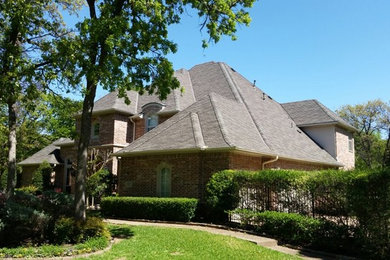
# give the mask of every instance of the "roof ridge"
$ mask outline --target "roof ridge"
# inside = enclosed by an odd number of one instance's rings
[[[199,119],[198,113],[196,112],[191,112],[190,114],[193,132],[196,146],[202,149],[206,148],[202,131]]]
[[[231,78],[234,85],[235,83],[237,91],[241,98],[242,102],[243,105],[244,103],[245,109],[248,113],[258,132],[260,137],[268,148],[271,152],[272,150],[265,137],[260,127],[257,123],[252,113],[249,108],[249,106],[243,96],[241,92],[240,88],[237,87],[237,83],[235,81],[233,77],[231,77],[230,73],[229,75]],[[266,93],[261,90],[259,90],[263,93]]]
[[[190,87],[193,99],[193,103],[192,104],[196,102],[197,102],[195,95],[193,85],[194,87],[191,75],[189,71],[187,70],[186,69],[187,76],[188,74],[189,81],[191,85]]]
[[[227,65],[222,62],[218,62],[218,63],[220,67],[221,68],[226,80],[227,80],[229,86],[233,93],[233,94],[239,103],[242,103],[243,101],[242,97],[239,92],[237,86],[236,82],[233,79],[227,70],[226,66]]]
[[[233,146],[227,135],[227,132],[224,126],[223,120],[219,112],[220,111],[217,111],[214,97],[215,93],[214,92],[210,92],[209,96],[212,107],[217,120],[219,126],[222,134],[223,138],[228,146],[233,147]]]

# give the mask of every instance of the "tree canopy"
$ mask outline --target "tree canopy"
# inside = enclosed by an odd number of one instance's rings
[[[117,89],[120,97],[125,97],[127,102],[131,102],[126,96],[126,90],[134,90],[140,93],[156,94],[162,99],[166,98],[171,90],[180,87],[177,79],[173,77],[174,70],[172,64],[166,57],[169,53],[175,53],[177,48],[176,44],[168,38],[168,26],[179,23],[186,8],[194,8],[202,20],[200,27],[206,30],[209,38],[203,41],[203,47],[207,47],[208,42],[218,42],[223,35],[230,36],[234,41],[238,24],[249,25],[250,19],[247,9],[253,5],[254,0],[181,0],[177,1],[167,0],[86,0],[90,16],[77,23],[72,35],[61,38],[55,45],[57,53],[49,58],[55,61],[60,70],[58,72],[58,80],[70,88],[77,88],[82,87],[84,96],[83,107],[81,117],[81,132],[78,144],[77,169],[75,195],[76,210],[75,214],[78,219],[85,219],[85,183],[87,172],[87,166],[88,148],[90,139],[92,110],[97,87],[100,86],[111,91]]]

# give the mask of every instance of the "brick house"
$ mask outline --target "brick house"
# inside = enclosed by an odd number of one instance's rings
[[[270,168],[301,169],[308,170],[330,168],[350,169],[354,167],[353,127],[316,100],[310,100],[281,104],[274,100],[230,67],[224,63],[209,62],[195,66],[189,70],[182,69],[175,72],[175,76],[186,91],[174,90],[165,101],[160,101],[156,96],[140,95],[132,91],[127,93],[132,102],[129,106],[113,92],[96,101],[93,110],[92,136],[90,150],[101,152],[112,159],[106,167],[118,177],[118,195],[129,196],[147,196],[202,197],[205,185],[213,172],[225,169],[245,169],[256,170]],[[18,164],[23,167],[22,184],[26,185],[31,182],[32,173],[45,159],[55,167],[55,185],[63,190],[70,189],[72,183],[71,166],[76,159],[76,149],[74,141],[67,139],[60,139]]]

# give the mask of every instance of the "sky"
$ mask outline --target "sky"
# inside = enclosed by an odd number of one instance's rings
[[[169,38],[178,44],[178,52],[168,56],[176,69],[184,68],[189,69],[198,64],[210,61],[220,61],[225,62],[250,81],[256,80],[256,85],[277,101],[282,103],[310,99],[316,99],[333,110],[348,104],[354,105],[378,98],[390,102],[390,0],[263,0],[255,2],[253,9],[249,10],[252,20],[250,27],[242,26],[238,27],[237,40],[232,42],[227,36],[216,44],[212,44],[206,49],[202,49],[201,40],[207,37],[207,33],[199,30],[200,19],[190,10],[183,17],[181,23],[170,27]],[[107,93],[100,89],[97,94],[97,99]]]

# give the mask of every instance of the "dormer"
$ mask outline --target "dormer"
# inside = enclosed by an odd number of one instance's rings
[[[310,138],[339,162],[344,164],[344,169],[353,169],[355,166],[355,159],[354,142],[353,133],[357,130],[345,121],[335,113],[316,100],[307,100],[282,104],[283,107],[297,126],[305,132]]]
[[[165,107],[165,105],[161,103],[153,102],[143,105],[142,107],[142,111],[141,113],[143,116],[145,124],[145,132],[149,132],[150,131],[158,125],[159,121],[159,113],[163,111]]]

